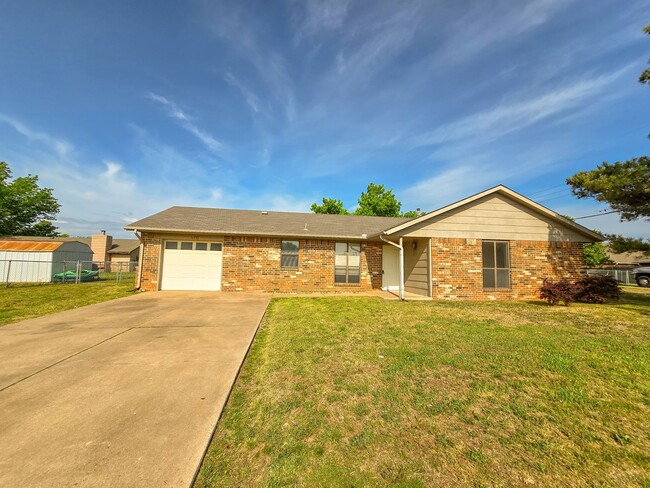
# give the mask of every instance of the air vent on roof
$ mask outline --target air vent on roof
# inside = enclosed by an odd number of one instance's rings
[[[268,211],[261,211],[261,214],[264,215],[268,215]]]

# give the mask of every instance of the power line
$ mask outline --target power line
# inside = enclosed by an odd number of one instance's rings
[[[605,212],[585,216],[574,218],[574,220],[596,217],[598,216],[610,214],[614,213],[618,213],[618,211],[614,210]]]

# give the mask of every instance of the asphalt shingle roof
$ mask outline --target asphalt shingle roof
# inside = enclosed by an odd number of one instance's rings
[[[319,238],[340,238],[363,239],[377,234],[389,228],[411,220],[407,218],[375,217],[268,211],[189,207],[175,206],[130,224],[124,228],[128,230],[204,233],[228,235],[252,235],[286,237]]]

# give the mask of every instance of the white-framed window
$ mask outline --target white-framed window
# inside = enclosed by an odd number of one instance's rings
[[[336,242],[335,247],[335,274],[334,279],[335,283],[344,284],[360,284],[360,273],[361,243]]]
[[[482,248],[483,276],[483,289],[510,289],[510,283],[509,243],[505,241],[482,241]]]
[[[281,243],[281,268],[298,268],[299,264],[299,241],[287,240],[283,240]]]

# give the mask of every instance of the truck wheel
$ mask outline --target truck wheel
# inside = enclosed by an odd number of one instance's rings
[[[648,275],[642,275],[636,277],[636,281],[639,287],[650,287],[650,276]]]

